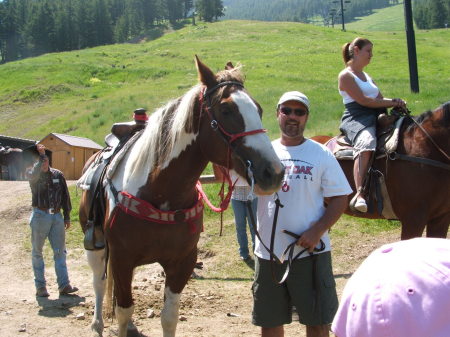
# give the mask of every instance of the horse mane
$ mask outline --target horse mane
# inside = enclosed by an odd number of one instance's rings
[[[150,117],[146,127],[142,135],[137,141],[131,152],[126,165],[124,175],[124,181],[128,181],[132,177],[137,174],[148,174],[158,168],[163,168],[167,165],[172,154],[178,154],[184,150],[184,148],[192,142],[196,135],[188,130],[194,130],[194,125],[195,104],[202,88],[201,83],[193,87],[183,96],[170,101],[164,106],[156,110]],[[244,76],[241,71],[241,65],[235,68],[223,70],[216,74],[216,80],[220,83],[226,81],[237,81],[243,84]],[[211,98],[211,105],[220,98],[224,88],[219,88],[222,89],[214,92]]]
[[[450,101],[448,101],[440,106],[440,107],[433,111],[432,110],[428,110],[418,116],[413,116],[412,118],[419,124],[420,124],[433,116],[434,111],[436,111],[440,109],[444,110],[443,111],[443,115],[442,119],[438,121],[442,126],[446,127],[450,126]],[[410,130],[415,128],[418,126],[411,120],[410,119],[407,123],[407,130],[405,131],[410,131]]]

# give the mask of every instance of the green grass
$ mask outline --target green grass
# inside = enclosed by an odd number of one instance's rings
[[[279,135],[274,113],[274,105],[283,91],[296,89],[305,92],[312,101],[312,112],[306,135],[337,133],[339,121],[343,108],[336,86],[336,76],[342,68],[340,49],[342,44],[362,33],[354,31],[343,32],[333,29],[295,23],[240,21],[225,21],[187,27],[146,43],[114,45],[63,53],[50,54],[0,65],[0,134],[36,139],[41,139],[52,131],[91,138],[101,145],[113,122],[129,120],[134,109],[143,106],[152,111],[164,104],[170,99],[181,95],[198,82],[193,59],[195,53],[215,71],[222,69],[226,61],[242,62],[247,77],[246,86],[251,94],[262,106],[265,112],[263,121],[272,139]],[[448,99],[450,84],[447,63],[449,31],[444,30],[416,31],[419,74],[421,94],[410,93],[405,34],[400,32],[368,32],[363,34],[375,43],[373,64],[366,69],[377,82],[386,96],[406,98],[413,113],[417,114],[436,107]]]
[[[404,6],[403,4],[395,5],[395,6],[388,7],[381,9],[374,10],[373,14],[363,17],[357,17],[355,21],[347,23],[345,25],[347,30],[360,31],[388,31],[392,32],[397,31],[405,31]]]

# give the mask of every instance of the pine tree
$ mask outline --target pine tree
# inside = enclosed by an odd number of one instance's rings
[[[199,17],[203,19],[204,21],[211,22],[219,17],[224,15],[224,9],[222,0],[196,0],[195,4],[197,15],[198,13]]]
[[[443,28],[446,21],[446,11],[443,0],[431,0],[429,6],[429,28]]]
[[[111,24],[111,19],[105,0],[96,0],[95,5],[94,3],[95,8],[94,19],[94,25],[96,29],[96,45],[102,45],[111,44],[113,41],[113,32]]]
[[[58,50],[57,45],[55,19],[54,17],[55,13],[55,8],[51,5],[49,1],[42,1],[35,4],[31,16],[31,21],[30,19],[28,29],[29,36],[32,47],[32,53],[35,55],[39,55],[43,53],[53,52]]]

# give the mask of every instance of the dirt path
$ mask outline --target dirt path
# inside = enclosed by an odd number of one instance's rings
[[[34,286],[31,265],[28,220],[31,209],[29,186],[27,182],[16,182],[0,181],[1,198],[0,203],[0,337],[21,336],[56,336],[61,337],[90,336],[89,327],[92,316],[94,302],[90,271],[81,249],[76,252],[68,252],[68,264],[71,283],[81,288],[77,296],[59,298],[52,263],[50,250],[46,251],[46,274],[50,296],[47,300],[34,297]],[[207,268],[195,271],[203,280],[191,280],[182,295],[181,316],[177,331],[179,336],[198,336],[202,337],[227,336],[259,336],[259,329],[251,324],[252,299],[250,289],[252,280],[216,280],[208,278]],[[162,307],[164,281],[159,267],[154,265],[141,268],[136,272],[133,288],[136,305],[134,319],[143,336],[161,336],[162,332],[158,315]],[[334,252],[334,268],[339,295],[347,279],[365,257],[375,248],[384,243],[395,241],[398,237],[398,230],[385,235],[371,236],[358,233],[351,237],[337,238],[333,239]],[[305,336],[305,329],[294,323],[286,327],[286,336]],[[104,336],[115,336],[116,324],[107,321]],[[204,260],[205,264],[214,264],[214,257]],[[148,318],[149,309],[154,311],[156,317]]]

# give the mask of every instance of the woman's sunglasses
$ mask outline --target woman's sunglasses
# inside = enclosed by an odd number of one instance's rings
[[[294,112],[295,115],[301,117],[299,116],[303,116],[307,114],[307,111],[303,109],[293,109],[289,107],[281,107],[280,109],[281,113],[282,113],[287,116]]]

